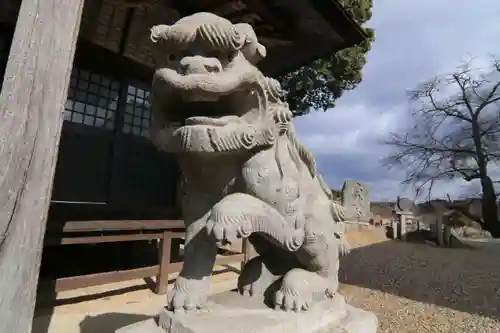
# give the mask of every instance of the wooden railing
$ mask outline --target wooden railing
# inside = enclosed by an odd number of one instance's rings
[[[184,229],[184,224],[182,220],[105,220],[103,221],[73,221],[65,222],[58,233],[48,232],[45,238],[45,246],[51,246],[81,244],[93,244],[115,242],[154,240],[159,240],[158,255],[158,263],[154,266],[132,269],[59,278],[55,282],[55,292],[105,284],[125,281],[156,276],[155,294],[166,294],[168,287],[168,278],[169,274],[182,271],[183,262],[171,262],[172,257],[177,257],[185,234]],[[241,253],[232,253],[228,255],[218,255],[215,264],[222,265],[237,262],[245,263],[250,258],[249,243],[244,239]]]

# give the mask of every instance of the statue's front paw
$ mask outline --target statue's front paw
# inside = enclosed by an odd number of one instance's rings
[[[207,283],[203,280],[194,280],[178,277],[175,285],[168,303],[168,309],[175,312],[181,310],[190,311],[202,308],[206,302],[207,296]]]

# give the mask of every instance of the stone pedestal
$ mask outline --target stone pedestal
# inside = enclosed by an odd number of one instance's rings
[[[402,213],[399,214],[400,232],[400,239],[405,240],[406,240],[407,228],[406,222],[407,223],[406,219],[406,215]]]
[[[392,239],[398,239],[399,237],[399,222],[395,219],[391,222],[392,230],[393,230]]]
[[[332,299],[318,302],[307,311],[298,313],[273,310],[263,305],[260,299],[240,296],[235,292],[226,292],[213,297],[205,309],[190,313],[173,313],[163,309],[157,318],[138,323],[119,329],[116,333],[377,333],[378,320],[374,314],[351,306],[346,304],[343,296],[339,295]]]

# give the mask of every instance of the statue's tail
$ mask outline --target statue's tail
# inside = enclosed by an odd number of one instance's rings
[[[332,216],[335,222],[343,222],[345,219],[346,214],[346,210],[344,206],[343,206],[338,202],[334,200],[329,200],[331,201],[331,205],[330,208]]]
[[[348,242],[344,233],[344,224],[346,213],[346,208],[336,201],[331,200],[331,214],[335,224],[336,224],[337,231],[335,232],[335,236],[338,240],[339,252],[340,255],[345,255],[349,253],[351,248]]]

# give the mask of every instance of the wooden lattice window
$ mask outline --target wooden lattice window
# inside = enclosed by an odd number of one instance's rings
[[[68,92],[68,98],[65,107],[65,112],[64,119],[71,122],[76,123],[113,130],[115,127],[115,122],[120,83],[98,73],[94,73],[82,69],[74,68],[71,77],[70,86]]]
[[[131,134],[144,137],[149,138],[149,131],[151,120],[151,106],[149,100],[150,92],[146,89],[140,88],[134,85],[128,85],[127,101],[124,118],[123,132],[127,134]]]

